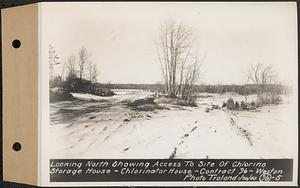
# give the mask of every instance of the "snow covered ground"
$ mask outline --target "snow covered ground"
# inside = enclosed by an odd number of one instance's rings
[[[198,107],[188,107],[160,104],[169,108],[150,111],[137,111],[128,107],[126,103],[152,95],[151,92],[140,90],[114,90],[117,95],[109,97],[102,97],[85,94],[72,93],[79,100],[59,102],[50,104],[50,135],[51,141],[50,158],[124,158],[138,159],[143,158],[197,158],[279,158],[296,156],[297,150],[297,112],[291,107],[293,103],[285,101],[284,104],[260,107],[259,112],[249,111],[232,111],[225,109],[216,109],[207,113],[204,109],[212,103],[220,105],[230,97],[237,101],[244,100],[243,96],[230,93],[221,95],[204,93],[197,99]],[[252,99],[256,96],[250,96],[248,100]]]

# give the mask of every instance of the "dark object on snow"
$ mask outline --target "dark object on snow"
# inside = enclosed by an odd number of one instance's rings
[[[241,101],[240,106],[242,110],[249,110],[249,108],[248,108],[246,103],[243,101]]]
[[[249,109],[250,110],[256,110],[256,104],[253,100],[250,104]]]
[[[167,109],[164,107],[160,106],[156,103],[155,103],[153,98],[147,97],[149,98],[139,99],[138,99],[132,102],[127,104],[127,105],[131,107],[135,110],[144,111],[154,111],[156,109]]]
[[[222,108],[226,107],[226,103],[224,102],[223,101]]]
[[[219,109],[221,108],[217,105],[212,104],[212,109]]]
[[[130,106],[134,107],[147,104],[157,104],[155,103],[153,98],[145,98],[143,99],[138,99],[133,102],[128,104]]]
[[[77,78],[75,77],[68,77],[62,86],[66,89],[71,92],[82,93],[88,93],[100,96],[112,96],[116,94],[108,88],[99,88],[94,85],[96,84],[91,83],[89,80]]]
[[[105,88],[93,88],[95,89],[90,89],[88,92],[88,93],[93,94],[99,96],[111,96],[115,95],[115,93],[109,89]]]
[[[217,105],[215,105],[211,103],[211,105],[205,109],[205,112],[207,112],[211,111],[215,109],[219,109],[221,108]]]
[[[237,111],[240,107],[240,105],[236,100],[235,104],[235,108]]]
[[[188,97],[184,99],[175,99],[177,105],[184,106],[198,107],[197,106],[197,97]]]
[[[206,113],[207,111],[207,113],[211,110],[207,107],[205,110]]]
[[[63,101],[73,100],[74,98],[72,94],[65,89],[63,88],[58,87],[50,89],[49,94],[50,102],[54,102]]]
[[[130,120],[126,118],[125,120],[124,118],[124,122],[129,122]]]
[[[235,104],[233,99],[231,98],[229,98],[226,103],[227,108],[230,110],[234,110],[235,108]]]
[[[196,103],[197,99],[196,97],[188,97],[186,101],[189,106],[197,107],[197,101]]]
[[[176,146],[169,157],[169,159],[174,159],[176,155],[177,151],[177,150]]]

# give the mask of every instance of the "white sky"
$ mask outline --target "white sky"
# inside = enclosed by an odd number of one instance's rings
[[[158,37],[159,26],[167,19],[174,19],[192,27],[196,38],[195,44],[200,54],[206,53],[203,69],[204,74],[201,79],[201,83],[220,84],[244,84],[247,79],[245,75],[250,64],[255,64],[259,62],[274,66],[279,74],[279,81],[286,83],[297,83],[297,24],[296,3],[96,3],[42,3],[42,29],[43,45],[52,44],[63,61],[72,53],[77,53],[81,46],[86,46],[91,56],[91,60],[96,63],[100,71],[98,81],[116,83],[156,83],[162,81],[161,73],[155,47],[155,41]]]

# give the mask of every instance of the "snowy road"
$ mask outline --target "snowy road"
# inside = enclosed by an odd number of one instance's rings
[[[52,144],[50,150],[51,158],[133,158],[239,158],[273,158],[292,157],[296,155],[296,147],[287,143],[296,143],[297,124],[291,121],[293,117],[288,104],[263,107],[260,112],[217,110],[206,113],[205,109],[209,103],[220,104],[229,96],[223,95],[214,95],[210,97],[200,98],[198,101],[199,107],[190,107],[174,108],[151,111],[137,111],[129,108],[124,103],[151,95],[151,92],[132,90],[117,90],[117,95],[110,97],[100,97],[83,94],[72,94],[79,99],[71,102],[61,102],[51,104],[51,121],[50,136]]]

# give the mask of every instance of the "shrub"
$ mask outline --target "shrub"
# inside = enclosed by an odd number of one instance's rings
[[[49,94],[50,102],[54,102],[61,101],[70,100],[74,99],[73,95],[63,88],[62,88],[57,87],[55,88],[50,89]]]
[[[251,102],[248,107],[249,110],[255,110],[257,106],[258,105],[254,102],[256,101],[251,101]]]
[[[282,97],[278,95],[274,94],[273,94],[271,99],[271,103],[274,104],[278,104],[282,103]]]
[[[50,80],[49,84],[50,88],[61,87],[63,86],[62,78],[59,76],[54,77],[52,80]]]
[[[146,98],[142,99],[138,99],[134,101],[127,104],[127,105],[131,107],[135,110],[142,111],[153,111],[157,109],[168,109],[166,108],[161,106],[156,103],[155,102],[153,98]]]
[[[155,104],[154,99],[149,97],[150,98],[138,99],[128,104],[129,106],[134,107],[143,105],[147,104],[156,105],[156,102]]]
[[[67,79],[64,83],[64,88],[68,89],[71,92],[88,92],[88,90],[90,90],[92,86],[91,82],[87,80],[78,78],[71,78]]]
[[[229,98],[226,103],[226,107],[230,110],[234,110],[235,106],[234,100],[231,98]]]
[[[266,93],[268,92],[260,94],[257,97],[257,101],[261,106],[267,104],[279,104],[283,101],[282,100],[281,96],[275,93]]]
[[[197,99],[196,97],[188,97],[186,101],[189,106],[197,106],[197,101],[196,103]]]
[[[263,106],[263,104],[267,104],[262,102],[263,101],[257,100],[256,105],[254,106],[259,107]]]
[[[249,108],[248,108],[246,103],[243,101],[239,102],[241,103],[240,106],[242,110],[249,110]]]
[[[84,93],[89,93],[94,95],[103,96],[112,96],[116,94],[108,88],[98,88],[97,89],[96,84],[91,83],[89,80],[77,78],[78,77],[68,77],[64,83],[63,85],[65,89],[66,89],[71,92]]]
[[[235,104],[235,108],[236,110],[240,108],[240,106],[238,102],[236,100]]]
[[[115,93],[109,89],[105,88],[91,88],[93,89],[89,89],[88,92],[89,93],[100,96],[111,96],[115,95]]]
[[[220,109],[220,107],[218,105],[212,104],[212,109]]]
[[[176,98],[172,100],[173,102],[174,100],[175,104],[183,106],[189,106],[196,107],[197,105],[197,97],[195,96],[191,96],[187,97],[183,99]]]

